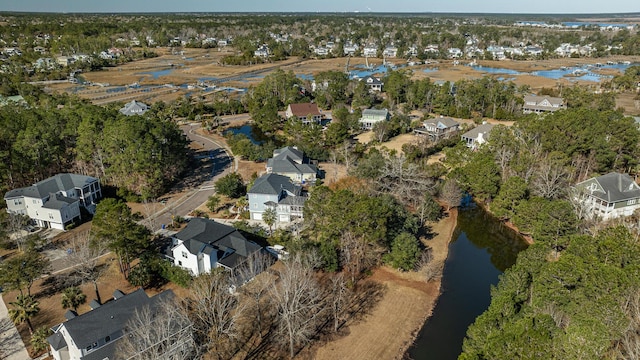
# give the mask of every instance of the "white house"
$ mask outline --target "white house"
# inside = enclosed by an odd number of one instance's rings
[[[119,108],[120,113],[121,113],[127,116],[138,115],[142,115],[149,110],[149,106],[141,102],[134,100],[132,100],[132,101],[126,104],[120,109]]]
[[[243,264],[250,255],[261,250],[262,247],[248,240],[234,227],[222,224],[209,219],[199,218],[192,218],[184,229],[172,236],[173,245],[167,255],[172,260],[174,264],[188,270],[195,276],[209,272],[213,269],[221,267],[231,271]]]
[[[562,98],[558,97],[528,95],[527,95],[524,96],[523,113],[527,114],[530,113],[537,113],[554,112],[558,110],[565,109],[566,107]]]
[[[296,147],[291,147],[286,147],[274,150],[273,157],[267,160],[266,169],[267,173],[273,173],[286,176],[296,183],[312,182],[316,180],[318,172],[318,168],[315,164],[311,164],[308,158],[305,157],[303,152]]]
[[[383,51],[383,56],[388,57],[395,57],[397,56],[398,48],[393,46],[387,46]]]
[[[378,52],[377,46],[373,44],[369,44],[363,48],[363,56],[366,57],[377,57],[377,50]]]
[[[142,288],[126,295],[119,290],[115,290],[112,300],[100,305],[96,300],[91,302],[91,310],[78,316],[74,311],[70,310],[64,316],[68,319],[52,328],[53,334],[47,338],[53,358],[57,360],[93,360],[116,359],[117,342],[126,334],[125,326],[130,319],[139,311],[146,307],[155,311],[163,301],[169,301],[175,296],[171,290],[167,290],[150,298]]]
[[[258,47],[258,49],[254,51],[254,56],[259,57],[266,58],[270,55],[270,51],[269,47],[265,44],[261,45],[263,46]]]
[[[633,215],[634,211],[640,208],[640,187],[629,175],[613,172],[602,176],[592,178],[575,185],[575,189],[574,196],[585,205],[590,217],[607,220],[623,216],[628,216]]]
[[[80,206],[93,213],[97,202],[102,196],[101,187],[97,178],[82,175],[65,173],[56,175],[28,187],[15,189],[6,193],[4,197],[8,213],[26,215],[34,221],[40,227],[64,230],[65,226],[80,218]]]
[[[370,92],[381,92],[384,84],[381,80],[382,79],[369,75],[364,77],[359,81],[363,81]]]
[[[359,119],[362,129],[369,130],[373,128],[375,124],[380,123],[378,122],[388,121],[390,117],[389,111],[386,109],[376,110],[378,109],[365,109],[362,113],[362,117]]]
[[[467,147],[474,149],[483,144],[486,143],[489,138],[490,133],[494,126],[493,124],[485,123],[465,133],[461,137],[463,141],[465,141]]]

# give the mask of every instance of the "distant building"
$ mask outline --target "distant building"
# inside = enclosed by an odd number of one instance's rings
[[[378,109],[366,109],[362,111],[362,116],[359,120],[362,128],[366,130],[371,130],[375,124],[380,122],[387,121],[391,118],[388,110],[386,109],[376,110]]]
[[[132,100],[132,101],[128,103],[122,108],[119,111],[123,114],[127,116],[140,115],[142,115],[148,111],[150,107],[147,105],[141,102],[134,100]]]
[[[89,213],[94,213],[97,201],[102,198],[102,194],[100,184],[97,178],[82,175],[65,173],[59,174],[39,182],[29,187],[14,189],[5,194],[4,198],[9,213],[27,215],[40,227],[64,230],[67,225],[81,218],[80,207],[85,208]]]
[[[289,119],[293,117],[296,117],[305,124],[314,123],[320,123],[323,117],[323,115],[318,108],[317,104],[313,103],[299,103],[297,104],[289,104],[285,112],[286,118]]]
[[[530,113],[538,113],[554,112],[558,110],[565,109],[566,107],[562,98],[557,97],[543,96],[528,95],[524,96],[523,113],[527,114]]]
[[[283,148],[274,150],[273,157],[267,160],[266,169],[267,173],[272,173],[286,176],[296,183],[311,182],[315,181],[318,173],[318,169],[316,165],[310,163],[309,159],[305,157],[303,152],[296,147],[292,147],[288,146]]]
[[[451,118],[445,117],[439,117],[441,118],[430,119],[423,122],[423,127],[415,129],[414,133],[418,135],[428,135],[432,140],[436,141],[442,138],[444,138],[456,133],[459,129],[459,123]]]
[[[376,92],[381,92],[384,84],[381,80],[382,79],[378,78],[369,75],[367,76],[366,76],[361,79],[365,84],[365,85],[371,93]]]
[[[462,140],[466,143],[466,146],[472,149],[475,149],[482,144],[486,143],[492,130],[495,126],[493,124],[485,123],[465,133],[461,136]]]
[[[100,305],[95,299],[91,304],[92,310],[80,315],[69,309],[65,315],[68,320],[52,328],[54,334],[47,338],[54,360],[93,360],[116,359],[116,350],[118,341],[126,334],[126,325],[135,315],[137,311],[147,307],[153,312],[157,311],[162,301],[170,301],[175,296],[171,290],[167,290],[152,297],[148,297],[144,290],[141,288],[127,295],[116,289],[112,300]],[[183,329],[175,329],[179,331]]]
[[[629,175],[613,172],[602,176],[592,178],[575,185],[577,200],[581,201],[586,207],[591,218],[607,220],[623,216],[631,216],[640,206],[640,187]]]

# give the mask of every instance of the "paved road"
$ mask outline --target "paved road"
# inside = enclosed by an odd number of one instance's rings
[[[0,296],[0,359],[7,360],[21,360],[30,359],[22,340],[16,328],[9,318],[7,308],[2,298]]]
[[[198,184],[194,184],[194,188],[189,191],[186,195],[173,201],[173,203],[165,203],[166,209],[156,216],[153,217],[153,223],[156,230],[160,228],[162,224],[171,224],[171,216],[185,216],[205,202],[211,195],[215,194],[214,183],[222,176],[226,175],[229,171],[233,171],[237,170],[237,159],[233,158],[224,146],[209,138],[201,135],[196,132],[200,127],[199,123],[180,126],[190,140],[202,145],[202,149],[196,153],[196,158],[208,158],[212,160],[204,169],[207,173],[206,178]],[[249,115],[244,114],[231,117],[227,119],[243,119]]]

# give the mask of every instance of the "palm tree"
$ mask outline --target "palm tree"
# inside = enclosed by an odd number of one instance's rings
[[[265,224],[269,226],[269,235],[271,235],[272,231],[272,226],[276,223],[277,219],[277,212],[275,208],[273,207],[268,207],[264,212],[262,215],[262,219],[265,223]]]
[[[64,309],[73,308],[73,310],[77,312],[77,307],[82,304],[86,302],[86,295],[82,293],[81,289],[78,287],[69,287],[63,291],[61,299],[62,305]]]
[[[33,328],[30,319],[36,315],[40,310],[39,306],[39,302],[35,300],[32,296],[28,295],[22,295],[22,294],[17,297],[16,301],[9,303],[16,308],[9,309],[9,316],[13,323],[17,325],[26,322],[29,328],[31,334],[33,334]]]
[[[50,354],[50,348],[47,339],[51,334],[51,330],[48,327],[44,326],[37,329],[32,335],[30,341],[33,348],[38,353],[42,351],[47,350],[48,357]]]

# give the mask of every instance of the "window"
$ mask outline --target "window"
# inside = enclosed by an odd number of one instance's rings
[[[54,219],[54,217],[52,213],[50,212],[48,213],[49,219]]]
[[[110,336],[106,336],[105,339],[105,343],[107,343],[111,340]]]
[[[183,250],[182,255],[183,258],[188,258],[187,252],[184,252]]]
[[[182,266],[182,261],[178,261],[179,266]]]
[[[627,201],[627,205],[635,205],[636,203],[636,199],[631,199]]]

